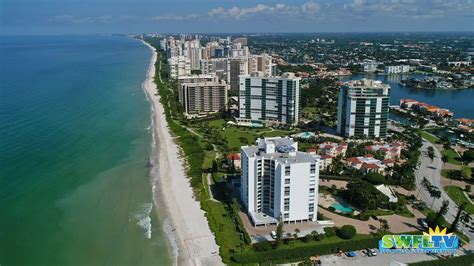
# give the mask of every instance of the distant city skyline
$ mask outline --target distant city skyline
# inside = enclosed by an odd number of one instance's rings
[[[80,1],[40,0],[5,0],[0,3],[0,34],[58,34],[129,33],[152,32],[174,33],[185,32],[190,33],[257,32],[383,32],[428,31],[473,31],[474,2],[470,0],[345,0],[274,1],[230,0],[226,1],[210,0],[195,1],[187,0],[166,1],[160,0],[84,0]]]

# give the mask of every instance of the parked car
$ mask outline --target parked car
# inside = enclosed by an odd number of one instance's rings
[[[277,235],[275,231],[272,231],[270,234],[270,236],[274,239],[276,239]]]
[[[350,251],[346,253],[346,256],[349,257],[357,257],[357,253],[354,251]]]
[[[367,255],[370,257],[375,256],[377,256],[377,254],[376,250],[371,248],[367,248],[366,251],[367,251]]]
[[[420,218],[419,220],[418,218],[418,222],[423,228],[427,229],[428,227],[428,223],[427,225],[426,219]]]

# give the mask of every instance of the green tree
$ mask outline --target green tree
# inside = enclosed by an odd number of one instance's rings
[[[281,244],[283,237],[283,229],[284,223],[282,217],[281,213],[279,222],[277,226],[276,233],[276,240],[275,242],[277,248]]]
[[[470,149],[465,151],[464,152],[462,156],[462,159],[466,164],[471,162],[474,161],[474,149]]]
[[[254,245],[255,250],[258,251],[268,251],[272,249],[272,246],[270,242],[266,240],[262,240]]]
[[[468,213],[467,212],[463,212],[461,215],[460,219],[463,224],[463,226],[466,224],[470,223],[470,222],[472,219],[471,215]]]
[[[380,227],[380,228],[382,231],[383,232],[388,232],[386,231],[390,230],[390,225],[389,225],[387,220],[383,219],[379,219]]]
[[[212,171],[213,173],[217,173],[218,171],[218,164],[216,160],[213,160],[212,163]]]
[[[448,200],[444,200],[442,203],[442,205],[439,211],[436,213],[435,222],[436,225],[440,224],[441,219],[447,212],[449,208],[449,202]]]
[[[449,157],[447,155],[443,154],[441,158],[442,161],[444,165],[443,168],[448,161],[449,161]]]
[[[466,207],[465,203],[463,203],[459,206],[458,211],[453,222],[450,227],[450,231],[454,232],[455,231],[457,230],[457,226],[461,216]]]
[[[355,227],[351,225],[345,225],[340,228],[339,227],[336,231],[337,236],[343,239],[350,239],[355,236],[357,232]]]
[[[372,172],[370,174],[369,172],[366,176],[367,181],[375,185],[382,184],[386,183],[387,181],[383,175],[378,173]]]
[[[294,238],[297,239],[300,232],[300,229],[296,228],[294,231]]]
[[[433,161],[434,159],[435,154],[434,149],[432,146],[429,146],[427,150],[427,154],[429,158]]]

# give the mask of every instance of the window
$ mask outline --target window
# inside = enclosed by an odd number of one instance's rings
[[[290,207],[288,206],[284,206],[284,211],[289,211]]]
[[[285,166],[285,175],[288,176],[289,176],[291,171],[290,166]]]
[[[289,198],[285,198],[284,200],[284,204],[287,205],[291,204],[290,203],[290,199]]]
[[[310,188],[309,191],[310,193],[314,193],[315,192],[315,188]]]
[[[289,218],[289,213],[285,213],[284,216],[284,218]]]
[[[290,184],[290,179],[285,179],[285,184]]]
[[[289,196],[290,194],[290,187],[285,187],[284,190],[284,194],[285,196]]]
[[[311,164],[310,169],[310,173],[313,174],[316,172],[316,165],[315,164]]]

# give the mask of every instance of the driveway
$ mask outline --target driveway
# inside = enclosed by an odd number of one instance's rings
[[[425,140],[423,140],[423,144],[420,149],[421,153],[420,158],[420,164],[419,168],[415,170],[416,182],[417,189],[419,192],[419,198],[425,202],[429,207],[435,211],[437,211],[441,208],[443,200],[448,200],[449,204],[449,208],[447,214],[444,216],[448,222],[452,222],[453,221],[458,210],[458,206],[452,201],[444,190],[441,183],[441,172],[443,164],[440,152],[436,146]],[[441,192],[441,198],[433,200],[428,192],[421,184],[423,177],[427,178],[433,186],[437,187]],[[474,231],[464,229],[463,233],[469,236],[471,240],[471,248],[474,241]],[[427,150],[430,146],[434,148],[435,156],[432,161],[428,156]]]

